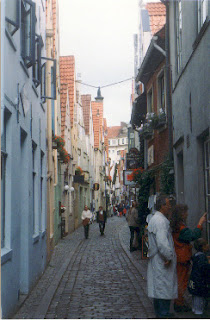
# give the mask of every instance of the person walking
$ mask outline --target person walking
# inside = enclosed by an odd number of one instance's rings
[[[157,318],[168,318],[173,316],[169,313],[171,300],[177,298],[177,283],[176,260],[176,255],[169,221],[171,214],[171,205],[168,197],[163,195],[159,195],[156,200],[156,210],[154,214],[151,218],[148,225],[148,244],[149,242],[148,255],[149,259],[148,263],[147,278],[148,296],[153,299],[155,313]]]
[[[194,314],[198,315],[202,315],[206,306],[208,302],[207,299],[210,295],[209,289],[210,283],[210,265],[207,258],[206,254],[209,250],[209,246],[206,240],[202,238],[198,238],[194,243],[194,247],[197,252],[195,254],[192,259],[193,264],[188,286],[189,291],[192,296],[192,310]]]
[[[139,242],[140,230],[140,227],[138,223],[138,212],[136,208],[136,202],[134,201],[132,202],[132,206],[128,211],[126,217],[130,231],[130,252],[132,252],[136,250],[137,248],[133,246],[134,239],[134,235],[136,232],[138,241]],[[139,243],[138,242],[138,247],[139,245]]]
[[[82,223],[84,227],[84,230],[85,238],[88,239],[89,233],[89,227],[90,219],[92,218],[92,214],[90,210],[88,208],[86,204],[84,207],[84,210],[83,210],[81,218],[82,218]]]
[[[190,310],[190,308],[184,304],[184,299],[183,295],[186,290],[188,282],[189,276],[190,266],[191,266],[190,262],[192,255],[192,247],[190,242],[195,240],[201,237],[202,224],[206,221],[206,213],[200,218],[197,227],[191,231],[186,225],[186,220],[188,216],[188,209],[187,205],[183,204],[179,204],[174,207],[172,213],[171,222],[172,234],[174,242],[177,259],[177,266],[178,288],[178,298],[174,302],[174,310],[177,312],[186,312]]]
[[[107,219],[107,214],[105,210],[104,212],[102,205],[101,207],[100,205],[99,210],[97,213],[97,223],[99,223],[99,228],[101,235],[104,235],[105,226]]]

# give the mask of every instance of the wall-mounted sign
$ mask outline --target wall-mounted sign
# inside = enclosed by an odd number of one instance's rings
[[[133,179],[133,171],[131,170],[123,170],[123,184],[126,186],[133,186],[133,188],[136,184],[135,180],[134,182]]]
[[[140,167],[140,158],[141,156],[139,151],[136,148],[132,148],[128,151],[130,152],[126,154],[126,169],[136,169]]]
[[[93,189],[94,191],[98,191],[99,189],[99,183],[94,183],[93,185]]]

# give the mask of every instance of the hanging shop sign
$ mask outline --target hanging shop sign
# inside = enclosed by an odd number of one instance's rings
[[[132,169],[136,169],[140,167],[140,163],[141,155],[137,148],[132,148],[128,151],[130,152],[126,154],[126,168],[127,170]]]
[[[126,186],[131,186],[135,187],[136,183],[137,182],[133,181],[133,171],[131,170],[123,170],[123,184]]]

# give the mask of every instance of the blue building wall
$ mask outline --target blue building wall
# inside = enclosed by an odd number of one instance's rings
[[[32,79],[32,68],[25,67],[21,55],[21,47],[20,28],[12,35],[4,31],[7,27],[5,21],[5,8],[6,0],[2,4],[1,29],[2,52],[1,63],[2,68],[1,73],[2,84],[1,91],[1,112],[2,120],[1,137],[6,143],[2,152],[4,159],[3,171],[4,175],[2,184],[5,189],[2,195],[3,202],[2,207],[2,227],[3,233],[1,253],[1,284],[2,314],[3,318],[9,317],[15,309],[21,294],[28,294],[44,270],[46,263],[46,155],[46,115],[45,104],[41,104],[40,84],[36,89]],[[36,16],[40,12],[41,27],[37,18],[36,33],[42,35],[43,42],[45,42],[45,14],[41,0],[36,0]],[[43,46],[41,55],[45,57],[45,51]]]

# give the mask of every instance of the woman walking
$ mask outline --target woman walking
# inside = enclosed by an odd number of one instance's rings
[[[139,242],[140,228],[140,227],[138,223],[138,212],[136,208],[136,203],[137,202],[133,201],[132,206],[133,207],[129,209],[127,213],[126,219],[128,223],[128,225],[130,229],[130,252],[131,252],[137,249],[133,246],[134,237],[134,233],[136,232],[137,234],[137,238]]]
[[[200,238],[203,223],[206,221],[206,213],[201,217],[196,228],[194,230],[190,230],[186,225],[186,221],[188,214],[188,206],[183,204],[179,204],[174,207],[172,214],[171,224],[172,232],[177,259],[177,265],[178,287],[178,299],[175,300],[174,307],[175,312],[185,312],[190,310],[184,303],[184,298],[183,296],[187,286],[189,275],[190,266],[190,262],[192,254],[192,247],[190,242]]]
[[[88,208],[86,204],[84,207],[84,209],[82,213],[82,217],[81,215],[83,225],[84,227],[85,238],[88,239],[89,231],[89,227],[90,219],[92,218],[92,214],[90,210]]]

